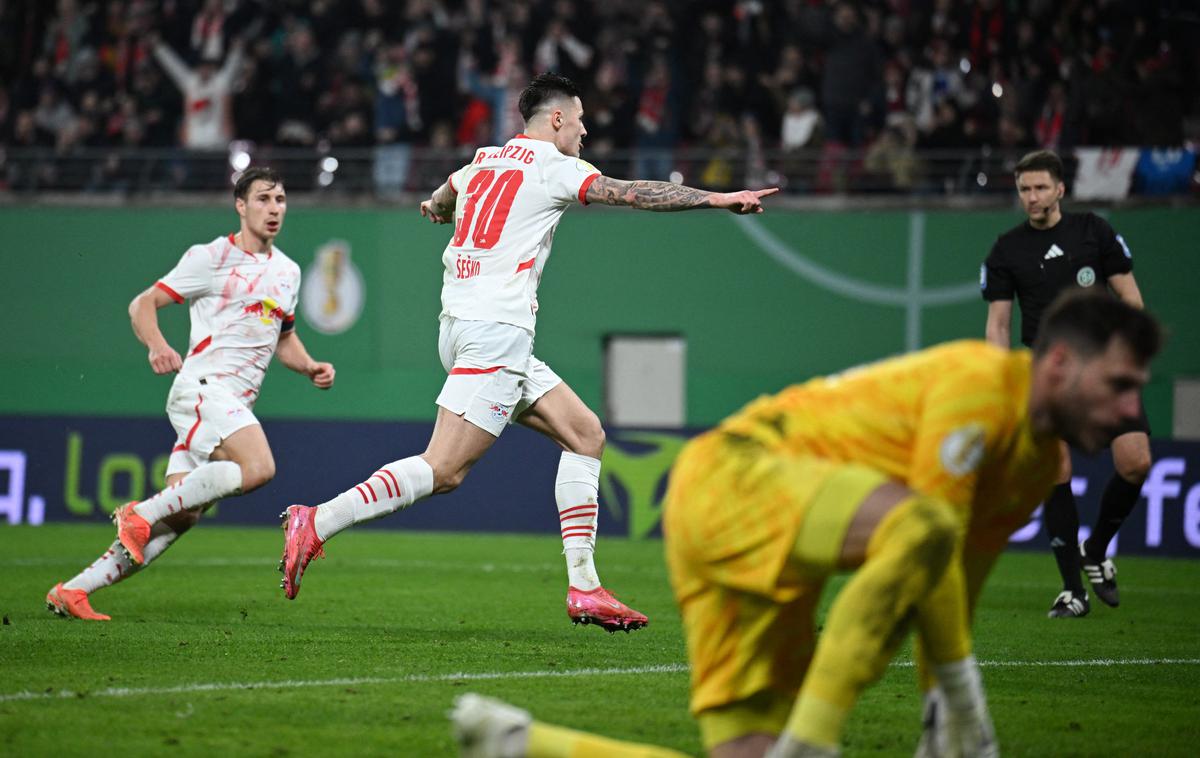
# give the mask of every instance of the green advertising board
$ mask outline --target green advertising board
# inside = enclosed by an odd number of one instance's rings
[[[806,378],[944,340],[982,336],[986,309],[978,293],[978,267],[997,235],[1020,220],[1018,211],[779,211],[748,218],[717,212],[657,214],[602,208],[573,208],[561,222],[542,282],[536,352],[562,375],[588,404],[603,414],[603,339],[609,333],[678,333],[687,339],[687,424],[708,426],[753,397]],[[120,207],[114,208],[8,207],[0,209],[4,241],[0,414],[161,415],[170,379],[150,373],[144,350],[130,332],[126,308],[131,298],[171,269],[188,245],[206,242],[237,229],[233,208]],[[443,376],[436,349],[442,252],[450,229],[423,221],[414,208],[328,209],[298,206],[292,208],[277,244],[303,267],[306,281],[298,327],[312,355],[338,366],[337,386],[329,393],[316,393],[302,377],[274,368],[255,412],[276,418],[430,420]],[[1173,378],[1200,375],[1200,309],[1195,305],[1193,272],[1200,211],[1184,208],[1119,209],[1106,214],[1131,247],[1146,303],[1168,323],[1171,338],[1145,396],[1156,435],[1169,435]],[[181,352],[188,342],[186,309],[172,306],[160,313],[165,333]]]

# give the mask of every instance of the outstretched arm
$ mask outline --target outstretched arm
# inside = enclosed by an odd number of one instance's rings
[[[244,43],[243,39],[239,37],[233,41],[231,51],[217,74],[217,79],[220,83],[222,89],[229,89],[232,85],[232,80],[239,71],[244,57]]]
[[[182,90],[186,88],[192,74],[191,70],[170,46],[160,40],[155,36],[151,42],[154,55],[177,87]]]
[[[778,188],[727,193],[714,193],[669,182],[643,180],[627,181],[600,176],[587,188],[587,201],[653,211],[678,211],[702,208],[722,208],[738,214],[763,213],[761,198],[778,192]]]
[[[308,353],[299,336],[293,331],[282,333],[279,339],[276,354],[285,367],[309,377],[314,385],[321,389],[328,389],[334,384],[335,370],[332,364],[313,360]]]
[[[420,203],[420,212],[423,217],[427,217],[433,223],[444,224],[452,222],[457,194],[449,182],[445,182],[434,191],[429,199]]]

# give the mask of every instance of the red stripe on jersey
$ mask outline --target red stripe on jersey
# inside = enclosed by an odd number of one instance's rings
[[[452,368],[450,372],[451,375],[474,375],[492,373],[506,367],[504,366],[496,366],[488,368],[479,368],[457,367]]]
[[[453,177],[453,173],[448,176],[447,183],[451,190],[456,194],[458,194],[458,191],[454,184]]]
[[[377,478],[381,480],[384,484],[389,497],[393,497],[392,489],[388,481],[378,472],[371,477],[373,478]]]
[[[191,442],[201,422],[199,409],[203,401],[203,395],[198,395],[198,401],[194,409],[196,414],[196,421],[190,429],[188,434],[182,446],[177,446],[175,450],[190,450]]]
[[[595,173],[586,178],[581,185],[579,191],[578,196],[581,204],[585,205],[589,204],[586,198],[587,192],[591,185],[601,174],[599,173]]]
[[[197,344],[190,354],[194,356],[195,355],[201,352],[208,347],[211,343],[212,339],[211,335],[210,335]]]
[[[187,450],[186,446],[182,444],[177,444],[172,450],[172,452],[186,451]]]
[[[514,136],[513,139],[533,139],[527,135],[523,133],[521,133]]]
[[[587,504],[573,507],[560,511],[560,521],[568,519],[581,517],[596,512],[598,508],[598,504]],[[591,513],[573,513],[578,511],[586,511]],[[575,515],[567,515],[572,513]]]
[[[172,288],[161,281],[157,281],[155,286],[166,293],[178,304],[182,304],[185,299]]]
[[[536,261],[536,257],[520,263],[517,268],[515,273],[519,273],[526,270],[531,268],[535,265]]]
[[[389,478],[391,479],[392,483],[395,487],[396,497],[399,497],[402,493],[400,486],[399,488],[398,480],[390,470],[385,469],[381,469],[379,473],[385,474]]]

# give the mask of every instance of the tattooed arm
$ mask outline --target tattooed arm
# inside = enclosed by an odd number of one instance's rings
[[[429,218],[432,223],[444,224],[452,222],[457,194],[450,185],[449,182],[445,182],[434,191],[429,199],[420,203],[420,212],[423,217]]]
[[[739,214],[759,213],[763,211],[760,198],[778,192],[778,187],[754,191],[747,190],[731,193],[714,193],[669,182],[643,180],[627,181],[615,179],[601,175],[589,186],[586,196],[589,203],[594,202],[610,205],[627,206],[638,209],[654,211],[677,211],[701,208],[723,208]]]

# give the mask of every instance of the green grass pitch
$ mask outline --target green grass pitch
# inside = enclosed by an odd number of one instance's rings
[[[686,712],[687,674],[680,626],[657,543],[602,538],[597,561],[607,587],[651,617],[650,628],[628,635],[571,625],[564,614],[565,574],[557,538],[369,531],[349,532],[329,545],[329,557],[312,565],[296,602],[284,600],[275,566],[282,542],[279,530],[205,526],[192,532],[146,572],[93,596],[94,607],[113,616],[112,623],[65,621],[44,610],[43,595],[107,548],[113,532],[100,526],[50,525],[0,528],[0,754],[9,756],[130,755],[332,755],[453,756],[445,713],[456,694],[477,690],[527,707],[544,720],[700,754],[697,733]],[[977,650],[1005,756],[1193,756],[1200,750],[1200,563],[1132,558],[1120,560],[1123,606],[1115,610],[1099,605],[1086,620],[1048,620],[1043,616],[1057,585],[1049,554],[1006,555],[984,593],[976,625]],[[911,755],[919,732],[920,703],[907,650],[861,701],[848,728],[845,755]]]

